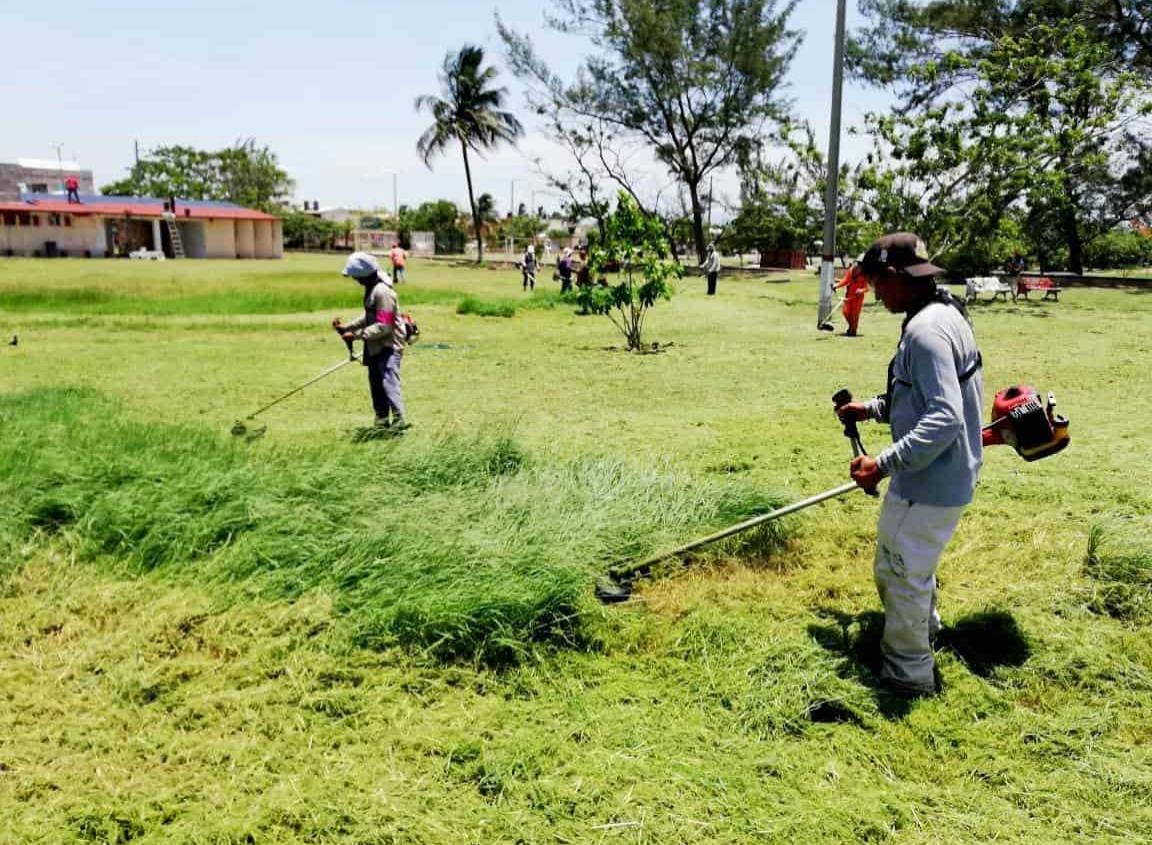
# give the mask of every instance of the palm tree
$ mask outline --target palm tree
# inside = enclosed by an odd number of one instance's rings
[[[461,145],[478,250],[477,262],[482,260],[481,222],[474,196],[468,154],[469,147],[478,154],[504,141],[512,143],[524,132],[520,123],[510,112],[500,110],[508,89],[488,87],[498,74],[494,67],[481,68],[484,57],[483,48],[467,45],[454,54],[450,52],[444,58],[441,76],[443,98],[424,94],[415,100],[417,110],[429,110],[434,121],[417,141],[417,151],[431,169],[431,159],[457,140]]]

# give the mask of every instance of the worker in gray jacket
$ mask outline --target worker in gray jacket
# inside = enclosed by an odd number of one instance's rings
[[[345,340],[364,340],[363,364],[367,367],[376,425],[398,432],[408,428],[400,381],[400,367],[407,334],[393,287],[393,281],[388,274],[383,273],[375,257],[368,253],[356,252],[347,259],[343,275],[354,278],[364,289],[364,315],[345,325],[337,317],[332,324]]]
[[[936,570],[942,554],[974,492],[982,459],[981,424],[982,383],[981,358],[964,306],[933,280],[942,270],[924,257],[926,250],[915,234],[899,233],[879,238],[862,258],[861,267],[889,312],[906,314],[896,353],[889,366],[887,392],[866,403],[850,403],[838,410],[842,419],[872,419],[890,423],[893,443],[874,458],[867,456],[853,458],[849,474],[862,488],[872,491],[885,476],[891,479],[879,516],[874,578],[885,610],[881,679],[894,693],[911,697],[933,694],[940,690],[930,642],[941,626],[936,604]]]

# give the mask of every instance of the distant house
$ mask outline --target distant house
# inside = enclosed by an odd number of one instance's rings
[[[79,184],[79,192],[94,193],[93,171],[81,168],[77,162],[40,159],[19,158],[13,161],[0,161],[0,202],[9,201],[18,201],[22,193],[28,192],[45,194],[54,193],[65,196],[65,182],[68,177],[75,177]]]
[[[177,256],[176,240],[186,258],[281,258],[283,253],[283,232],[279,217],[225,202],[175,199],[175,209],[169,209],[167,200],[145,197],[105,196],[81,192],[79,202],[70,202],[55,193],[24,192],[14,201],[0,201],[0,256],[119,256],[142,249]]]

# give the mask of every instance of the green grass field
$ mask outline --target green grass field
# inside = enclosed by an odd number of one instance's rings
[[[357,442],[353,433],[372,419],[362,369],[352,365],[261,415],[267,434],[251,441],[228,434],[233,422],[342,359],[330,318],[354,316],[360,302],[337,257],[291,256],[280,262],[0,261],[0,340],[0,402],[0,843],[930,843],[1137,842],[1152,839],[1152,501],[1147,411],[1152,390],[1152,293],[1071,288],[1060,302],[983,303],[973,308],[989,392],[1022,380],[1056,392],[1074,438],[1063,454],[1029,465],[1004,448],[987,452],[981,487],[941,565],[943,696],[904,707],[877,691],[873,671],[879,614],[870,571],[877,503],[862,494],[830,502],[777,527],[666,568],[625,606],[597,607],[590,586],[603,569],[845,481],[849,448],[831,412],[830,395],[843,384],[862,397],[880,391],[900,320],[869,304],[858,339],[815,332],[816,279],[723,278],[713,300],[694,277],[650,314],[647,332],[666,352],[629,356],[606,319],[576,316],[545,280],[535,295],[521,294],[518,273],[416,261],[398,295],[423,329],[402,370],[413,429],[400,439]],[[887,430],[865,426],[865,443],[878,451]]]

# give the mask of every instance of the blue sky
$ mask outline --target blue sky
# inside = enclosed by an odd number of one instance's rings
[[[557,71],[570,72],[578,65],[583,44],[544,29],[541,0],[423,0],[419,2],[336,0],[320,3],[297,0],[207,0],[176,4],[122,0],[57,0],[51,4],[6,3],[0,13],[8,71],[0,77],[0,99],[6,116],[0,136],[0,158],[55,158],[59,142],[65,155],[94,170],[98,185],[121,177],[132,162],[134,139],[143,147],[177,143],[213,149],[250,136],[271,147],[297,182],[297,199],[319,200],[322,205],[391,206],[394,169],[401,204],[443,196],[466,205],[463,169],[457,154],[438,159],[430,171],[417,156],[413,145],[429,119],[412,108],[417,94],[439,92],[437,72],[445,52],[466,43],[480,43],[499,67],[503,63],[492,15],[498,9],[506,24],[529,34]],[[822,146],[827,139],[835,0],[801,0],[792,22],[807,35],[790,73],[788,92],[799,114],[816,125]],[[563,164],[563,157],[525,120],[528,132],[518,149],[506,148],[492,154],[474,169],[477,192],[490,191],[503,212],[513,190],[517,204],[546,187],[529,165],[531,156]],[[844,124],[858,123],[866,110],[884,107],[885,95],[846,84]],[[522,91],[509,73],[501,73],[513,110],[524,114]],[[847,158],[865,150],[863,139],[845,136]],[[735,196],[735,179],[719,180],[716,192]],[[857,18],[850,0],[849,26]],[[540,192],[536,204],[551,202]]]

